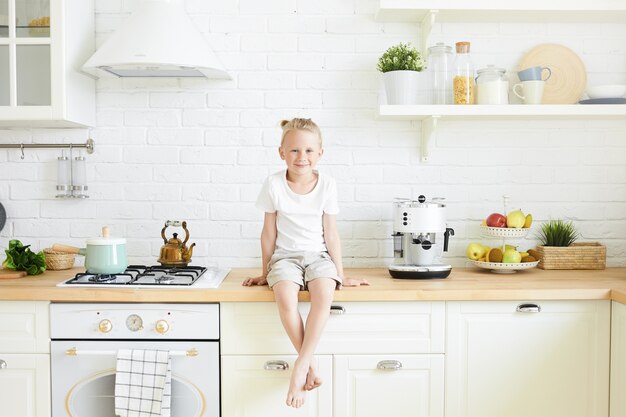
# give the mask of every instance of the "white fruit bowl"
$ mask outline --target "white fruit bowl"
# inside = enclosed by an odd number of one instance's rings
[[[618,98],[623,97],[626,93],[626,85],[615,84],[613,85],[601,85],[592,87],[588,87],[586,92],[588,96],[592,99],[607,98]]]
[[[470,260],[473,265],[483,269],[487,269],[494,273],[509,274],[514,273],[519,270],[530,269],[536,267],[540,261],[520,263],[507,263],[485,262]]]
[[[512,228],[480,226],[482,231],[485,236],[493,237],[514,238],[522,238],[526,237],[531,228]]]

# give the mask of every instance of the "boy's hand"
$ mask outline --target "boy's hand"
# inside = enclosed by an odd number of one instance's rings
[[[265,276],[259,276],[252,278],[250,277],[244,280],[242,284],[244,286],[257,286],[267,285],[267,280]]]
[[[344,286],[351,287],[365,285],[369,285],[369,283],[367,280],[363,279],[351,278],[345,277],[344,276],[342,285]]]

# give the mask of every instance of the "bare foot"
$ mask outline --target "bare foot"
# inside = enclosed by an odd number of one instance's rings
[[[318,387],[322,384],[322,380],[317,374],[315,369],[311,366],[307,375],[306,382],[305,386],[303,387],[308,391],[310,391]]]
[[[290,384],[286,401],[286,405],[296,408],[300,408],[304,403],[306,393],[304,389],[307,379],[307,375],[309,367],[307,363],[303,363],[299,357],[295,362],[290,381]]]

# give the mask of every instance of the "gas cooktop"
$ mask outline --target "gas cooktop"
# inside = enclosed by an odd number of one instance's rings
[[[56,285],[64,287],[68,286],[80,288],[89,287],[108,287],[127,288],[131,287],[154,288],[217,288],[231,270],[212,267],[191,266],[170,268],[159,266],[131,265],[122,273],[109,275],[86,273],[78,273],[73,277]]]

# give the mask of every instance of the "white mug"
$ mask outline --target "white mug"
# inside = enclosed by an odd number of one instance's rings
[[[513,91],[516,96],[523,100],[524,104],[541,104],[544,89],[545,81],[539,80],[531,80],[527,81],[524,81],[520,83],[513,86]],[[521,88],[523,93],[518,92],[518,88]]]

